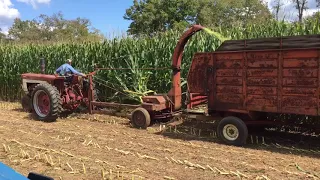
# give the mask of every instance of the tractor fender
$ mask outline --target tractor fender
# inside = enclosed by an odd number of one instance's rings
[[[29,84],[33,84],[35,85],[40,84],[47,83],[47,81],[35,80],[26,79],[22,79],[22,88],[25,93],[25,94],[29,94],[29,90],[28,86]]]

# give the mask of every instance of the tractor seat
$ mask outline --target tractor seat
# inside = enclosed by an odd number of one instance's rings
[[[71,83],[73,79],[73,75],[69,75],[61,76],[62,75],[58,76],[64,78],[64,84],[70,84]]]

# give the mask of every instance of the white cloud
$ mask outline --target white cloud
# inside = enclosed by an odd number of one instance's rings
[[[38,4],[48,4],[52,1],[50,0],[17,0],[18,2],[22,2],[27,4],[31,4],[34,9],[36,9]]]
[[[10,26],[11,26],[15,18],[19,18],[20,16],[18,9],[14,8],[14,6],[11,0],[0,0],[0,27],[3,33],[7,34]],[[50,0],[18,0],[16,1],[28,4],[31,4],[34,9],[36,9],[38,4],[48,4],[52,1]]]
[[[298,11],[295,7],[295,3],[292,2],[292,0],[280,0],[280,1],[283,5],[279,13],[279,18],[281,19],[285,18],[283,19],[290,21],[294,21],[298,20]],[[303,17],[306,17],[312,15],[316,12],[320,11],[320,8],[317,8],[316,5],[316,1],[314,0],[308,0],[307,7],[309,8],[303,12]],[[268,8],[272,11],[273,11],[273,6],[279,1],[277,0],[262,0],[268,4]]]
[[[14,8],[12,2],[9,0],[0,0],[0,27],[5,34],[7,34],[8,29],[11,25],[14,19],[20,16],[20,14],[18,10]]]

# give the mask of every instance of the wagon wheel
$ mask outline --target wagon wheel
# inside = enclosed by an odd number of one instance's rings
[[[141,128],[146,129],[150,124],[151,119],[150,116],[149,112],[146,109],[142,108],[137,108],[133,111],[132,116],[132,117],[131,121],[134,127],[137,128]]]
[[[32,93],[32,107],[33,113],[37,118],[37,119],[45,121],[55,121],[59,116],[62,110],[62,101],[59,92],[56,87],[53,86],[47,83],[43,83],[45,84],[38,84],[34,89]]]
[[[226,143],[226,144],[230,145],[241,146],[245,144],[248,136],[248,129],[245,123],[240,119],[236,117],[231,116],[223,118],[220,122],[219,122],[217,130],[218,137]]]

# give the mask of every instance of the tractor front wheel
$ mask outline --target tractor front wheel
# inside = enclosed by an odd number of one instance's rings
[[[24,95],[21,100],[21,104],[24,111],[28,113],[31,113],[32,111],[32,106],[31,99],[30,95]]]
[[[145,109],[143,108],[137,108],[132,112],[132,116],[131,121],[132,125],[136,128],[139,128],[146,129],[150,124],[151,119],[150,116],[149,112]]]
[[[44,84],[38,84],[34,89],[32,93],[32,110],[37,119],[44,121],[55,121],[59,116],[62,110],[62,101],[59,92],[56,87],[53,86],[47,83],[42,83]]]

